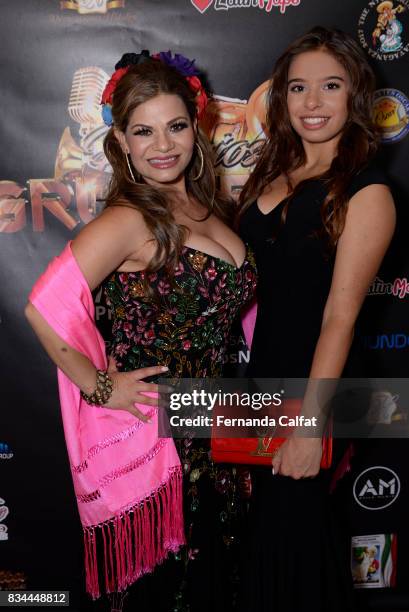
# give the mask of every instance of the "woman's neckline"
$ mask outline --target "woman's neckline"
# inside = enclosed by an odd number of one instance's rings
[[[255,204],[258,211],[263,217],[267,217],[284,204],[287,199],[291,194],[289,194],[281,200],[276,204],[274,206],[272,209],[265,213],[262,211],[259,205],[258,198],[256,199]],[[305,183],[304,188],[309,185],[320,181],[322,180],[318,177],[312,177],[308,179],[307,178]]]
[[[256,207],[258,211],[262,216],[266,217],[270,215],[284,203],[288,196],[287,196],[277,203],[272,209],[265,213],[262,211],[259,205],[258,198],[257,199],[255,202]]]
[[[202,255],[210,258],[231,268],[236,271],[240,271],[248,260],[249,245],[245,242],[245,256],[243,262],[238,266],[222,258],[203,251],[199,249],[185,245],[184,244],[181,252],[188,251]],[[147,270],[125,271],[120,271],[116,270],[113,274],[123,274],[127,275],[132,274],[139,274],[144,272]]]

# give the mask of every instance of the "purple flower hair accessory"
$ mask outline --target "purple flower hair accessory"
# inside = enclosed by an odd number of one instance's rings
[[[174,68],[181,74],[186,77],[191,76],[195,76],[199,74],[199,73],[195,66],[194,67],[195,60],[191,60],[182,55],[177,53],[172,57],[172,53],[170,50],[166,52],[159,52],[156,57],[166,64]]]

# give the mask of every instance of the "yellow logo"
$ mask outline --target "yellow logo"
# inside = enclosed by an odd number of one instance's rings
[[[405,137],[409,131],[409,100],[403,93],[397,90],[389,88],[385,88],[377,91],[375,95],[373,111],[373,115],[376,125],[380,128],[382,136],[383,143],[393,143],[398,141]]]

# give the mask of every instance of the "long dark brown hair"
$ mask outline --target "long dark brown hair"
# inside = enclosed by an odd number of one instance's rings
[[[325,180],[328,193],[321,210],[324,231],[328,237],[330,247],[335,247],[344,227],[348,203],[348,187],[353,176],[357,174],[375,154],[378,144],[378,133],[372,118],[372,104],[375,81],[374,74],[358,44],[348,35],[340,30],[316,27],[292,43],[276,62],[267,96],[266,122],[268,137],[256,166],[241,194],[239,204],[240,215],[260,196],[266,186],[282,174],[289,181],[289,174],[306,163],[306,155],[300,138],[291,125],[287,105],[288,79],[289,68],[294,57],[308,51],[324,50],[334,56],[342,65],[349,75],[350,85],[348,96],[348,117],[338,144],[337,153],[328,171],[319,177]],[[306,181],[301,181],[287,198],[282,213],[282,222],[285,222],[288,206],[293,198],[303,187]]]
[[[193,126],[196,119],[195,93],[189,86],[185,78],[174,68],[165,64],[158,59],[151,58],[144,62],[131,66],[128,72],[120,80],[114,92],[112,100],[112,111],[113,123],[104,140],[104,152],[112,167],[113,171],[106,200],[106,206],[126,205],[134,208],[140,212],[156,243],[156,251],[146,270],[147,275],[165,266],[170,274],[175,269],[186,237],[186,228],[177,224],[172,213],[172,197],[169,191],[156,188],[146,183],[134,167],[133,172],[136,182],[132,180],[128,169],[125,155],[114,133],[114,128],[125,132],[132,113],[139,105],[161,94],[171,94],[179,96],[184,103]],[[213,150],[205,135],[198,128],[196,140],[203,152],[204,164],[202,175],[198,180],[191,180],[199,175],[201,162],[197,147],[194,147],[192,159],[186,171],[186,184],[188,194],[197,200],[207,211],[206,219],[212,212],[225,221],[231,220],[232,207],[216,193],[216,181],[213,163]]]

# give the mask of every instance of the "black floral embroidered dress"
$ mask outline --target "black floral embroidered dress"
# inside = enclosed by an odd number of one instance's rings
[[[256,270],[252,252],[248,248],[243,265],[237,267],[221,259],[189,247],[184,247],[172,282],[164,268],[148,276],[147,281],[155,291],[154,298],[146,296],[144,286],[145,272],[114,272],[104,285],[107,304],[111,308],[113,320],[111,352],[121,372],[154,365],[166,365],[169,369],[168,376],[189,378],[222,377],[231,328],[242,308],[254,295],[256,284]],[[188,547],[179,557],[179,566],[183,569],[175,573],[170,608],[163,603],[163,612],[174,611],[193,612],[210,609],[227,611],[235,609],[235,572],[237,561],[236,527],[240,520],[241,500],[249,494],[248,470],[214,465],[211,460],[208,440],[187,439],[176,441],[184,471],[184,509]]]
[[[170,377],[216,377],[222,375],[226,348],[231,327],[241,308],[253,296],[256,280],[255,264],[252,253],[248,251],[244,263],[238,268],[223,260],[184,246],[174,278],[175,288],[163,270],[148,276],[149,285],[155,289],[157,302],[146,297],[143,285],[144,272],[115,272],[109,279],[105,286],[108,304],[112,309],[114,319],[112,331],[112,354],[115,358],[119,370],[126,371],[154,365],[167,365]]]

